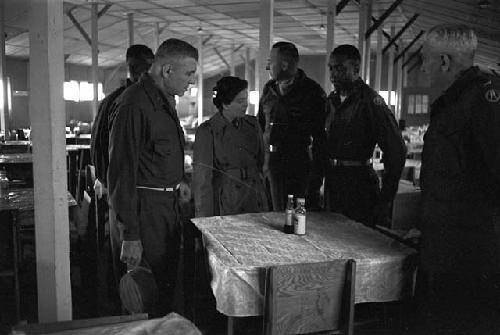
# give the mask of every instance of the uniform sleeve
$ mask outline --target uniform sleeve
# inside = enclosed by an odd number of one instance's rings
[[[260,126],[263,133],[265,130],[266,125],[265,122],[265,116],[263,110],[262,99],[266,93],[266,90],[267,86],[265,86],[263,90],[262,94],[259,100],[257,118]]]
[[[258,121],[254,118],[252,116],[252,125],[253,123],[257,133],[257,138],[259,150],[257,156],[257,166],[261,172],[263,167],[265,154],[265,148],[263,136],[263,133],[259,125]]]
[[[497,81],[496,83],[481,87],[479,92],[480,96],[479,101],[474,103],[471,119],[473,136],[478,146],[484,161],[490,173],[494,180],[492,182],[496,185],[497,191],[500,191],[500,83]]]
[[[192,184],[195,206],[195,216],[197,217],[214,216],[214,204],[213,175],[213,136],[209,125],[206,121],[198,128],[196,133],[193,154],[194,154],[193,165],[193,177]]]
[[[122,223],[124,228],[123,235],[124,240],[140,240],[139,220],[137,210],[137,191],[136,187],[137,181],[139,154],[145,142],[145,134],[147,123],[140,108],[134,105],[120,105],[116,111],[116,116],[110,132],[109,143],[109,160],[108,176],[109,192],[111,200],[111,204],[117,215],[118,221]]]
[[[319,205],[319,199],[320,189],[323,182],[326,154],[326,135],[325,131],[326,101],[326,95],[319,85],[314,94],[311,96],[309,104],[311,106],[310,110],[311,116],[311,125],[310,125],[312,140],[312,162],[307,194],[309,199],[306,203],[310,203],[313,207]]]
[[[107,111],[109,107],[109,100],[105,98],[99,106],[97,114],[92,127],[90,147],[91,161],[92,165],[94,165],[96,173],[96,178],[104,182],[106,178],[105,174],[106,172],[104,169],[107,164],[108,146],[108,124]]]
[[[381,192],[382,200],[389,201],[393,199],[397,191],[400,177],[405,164],[406,154],[406,147],[394,116],[380,96],[376,95],[369,103],[372,109],[377,142],[383,153],[384,166],[384,170],[382,178],[382,187]]]

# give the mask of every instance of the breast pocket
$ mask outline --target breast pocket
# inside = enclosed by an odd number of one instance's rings
[[[163,140],[159,140],[153,144],[153,167],[155,174],[161,176],[165,174],[167,169],[167,165],[169,160],[172,153],[172,146],[169,140],[165,139]]]

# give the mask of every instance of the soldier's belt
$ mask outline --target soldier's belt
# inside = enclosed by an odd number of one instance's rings
[[[371,159],[365,160],[345,160],[333,159],[329,159],[330,166],[335,167],[341,166],[350,167],[355,167],[368,166],[372,164],[372,160]]]
[[[180,184],[176,184],[175,186],[171,187],[150,187],[137,185],[136,188],[140,189],[144,189],[157,191],[166,192],[173,192],[179,189],[180,188]]]

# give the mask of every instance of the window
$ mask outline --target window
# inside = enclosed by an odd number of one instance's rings
[[[81,101],[92,101],[94,96],[93,91],[93,87],[92,83],[74,81],[64,82],[64,99],[68,101],[80,102]],[[98,100],[102,100],[105,96],[103,92],[103,88],[102,83],[98,83]]]
[[[428,108],[429,100],[428,95],[420,94],[409,94],[407,99],[408,103],[407,108],[407,114],[427,114],[428,112]]]

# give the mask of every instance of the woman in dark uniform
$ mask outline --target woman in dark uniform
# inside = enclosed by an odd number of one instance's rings
[[[194,155],[193,190],[195,202],[195,213],[196,217],[268,211],[266,192],[263,181],[262,171],[264,156],[264,150],[262,134],[256,118],[245,114],[248,104],[248,81],[235,77],[223,77],[215,84],[213,102],[219,112],[199,127],[196,133],[194,148]]]

